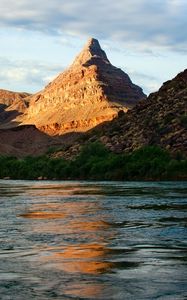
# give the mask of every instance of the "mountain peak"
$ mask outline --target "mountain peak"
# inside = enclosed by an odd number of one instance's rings
[[[145,97],[141,88],[132,83],[128,75],[121,70],[110,63],[105,53],[101,48],[98,40],[91,38],[87,42],[80,53],[75,60],[74,63],[49,84],[45,88],[44,90],[32,96],[28,110],[22,118],[22,124],[34,124],[43,131],[49,134],[63,134],[66,132],[77,132],[85,131],[93,127],[102,122],[112,120],[118,113],[120,109],[126,111],[131,108],[141,99]]]
[[[76,58],[73,64],[73,66],[78,65],[84,65],[86,66],[88,62],[94,58],[102,61],[108,64],[110,63],[105,52],[102,49],[100,45],[98,40],[94,38],[89,38],[87,42],[80,53]]]
[[[86,44],[87,47],[95,47],[101,49],[100,45],[98,40],[94,38],[89,38]]]

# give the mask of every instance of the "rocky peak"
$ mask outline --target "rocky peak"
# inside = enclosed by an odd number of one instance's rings
[[[66,132],[70,132],[85,131],[105,121],[112,120],[118,114],[119,110],[126,111],[134,106],[141,98],[146,98],[141,88],[132,83],[128,75],[124,72],[110,63],[105,53],[101,48],[99,43],[96,39],[90,38],[72,65],[68,68],[49,84],[45,88],[44,90],[32,96],[29,108],[22,119],[16,120],[25,124],[33,124],[41,130],[51,135],[62,134]]]
[[[87,66],[93,62],[93,59],[103,61],[101,62],[105,63],[109,64],[110,63],[105,52],[101,49],[98,39],[90,38],[85,45],[83,49],[80,53],[76,58],[72,65],[72,67],[83,65],[81,66]]]

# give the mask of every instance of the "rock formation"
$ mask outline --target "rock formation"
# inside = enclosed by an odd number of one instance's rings
[[[24,124],[33,124],[42,131],[51,135],[62,134],[66,132],[81,131],[85,131],[104,121],[112,120],[117,114],[119,110],[126,111],[134,106],[141,98],[146,98],[141,88],[132,83],[128,75],[120,69],[113,66],[109,61],[105,53],[101,48],[97,39],[90,39],[82,51],[77,57],[71,66],[67,70],[62,73],[53,81],[46,86],[44,90],[34,95],[30,99],[30,105],[25,116],[17,119]]]
[[[28,101],[30,94],[26,93],[21,93],[0,89],[0,128],[3,128],[15,126],[15,122],[11,124],[11,121],[17,117],[19,115],[24,113],[28,106]]]
[[[158,92],[150,94],[150,96],[145,100],[141,101],[131,110],[126,113],[120,112],[118,117],[112,121],[101,125],[87,133],[84,138],[85,141],[94,141],[98,140],[107,146],[112,151],[118,153],[128,153],[146,145],[157,145],[169,151],[173,155],[177,155],[180,153],[187,158],[187,68],[185,71],[180,73],[173,79],[164,83]],[[83,143],[82,141],[73,144],[67,151],[59,153],[59,156],[70,158],[78,154]]]
[[[18,102],[23,103],[23,107],[19,110],[23,112],[26,107],[27,107],[26,102],[27,102],[26,100],[30,95],[29,93],[19,92],[15,92],[2,89],[0,89],[0,104],[3,104],[10,107],[11,106]]]

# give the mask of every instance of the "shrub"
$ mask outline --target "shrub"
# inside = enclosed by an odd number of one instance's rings
[[[187,129],[187,114],[185,114],[180,117],[180,121],[182,126]]]

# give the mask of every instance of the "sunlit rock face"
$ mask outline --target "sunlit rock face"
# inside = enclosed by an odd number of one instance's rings
[[[26,105],[27,101],[26,100],[29,95],[30,97],[30,94],[22,92],[15,92],[2,89],[0,89],[0,104],[3,104],[10,107],[11,106],[16,104],[17,103],[22,103],[23,110],[20,106],[20,110],[23,111],[28,106]]]
[[[0,89],[0,128],[5,127],[11,127],[10,121],[11,121],[17,116],[23,113],[24,113],[28,106],[29,98],[30,94],[26,93],[7,91],[9,90]]]
[[[51,135],[62,134],[65,132],[78,131],[85,131],[105,121],[112,120],[117,114],[119,110],[126,111],[134,106],[141,98],[146,98],[141,88],[132,83],[128,75],[120,69],[113,66],[108,59],[105,53],[101,48],[98,41],[92,38],[87,43],[81,52],[70,67],[62,73],[53,81],[46,86],[44,90],[31,97],[30,101],[30,105],[27,113],[22,120],[22,124],[35,124],[41,130]]]

